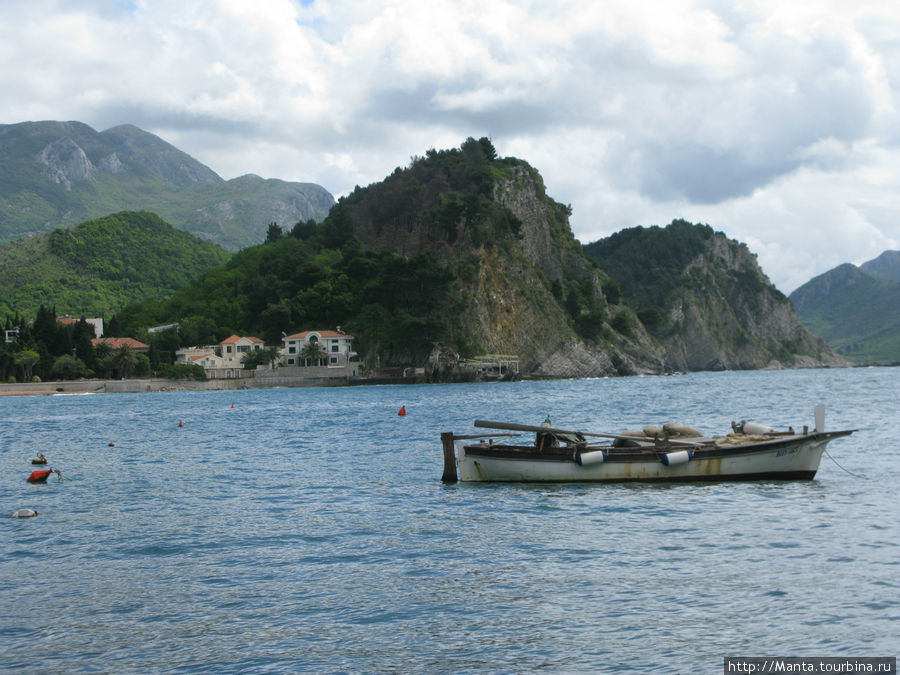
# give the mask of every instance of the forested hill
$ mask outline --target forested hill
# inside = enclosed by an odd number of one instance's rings
[[[147,210],[158,214],[170,224],[232,250],[263,242],[269,223],[291,224],[306,219],[322,220],[334,202],[332,195],[319,185],[263,179],[252,174],[225,181],[209,168],[158,137],[129,124],[99,132],[80,122],[47,121],[0,125],[0,244],[123,210]]]
[[[833,353],[823,340],[810,333],[796,317],[791,302],[770,283],[745,245],[727,238],[707,225],[696,225],[677,219],[667,227],[629,228],[585,247],[586,253],[620,283],[624,298],[633,307],[644,324],[665,348],[665,360],[671,367],[682,370],[744,369],[778,366],[846,365],[847,361]]]
[[[600,263],[592,263],[568,226],[569,208],[547,196],[540,174],[523,160],[498,157],[489,139],[467,139],[459,148],[427,152],[380,182],[358,189],[338,202],[323,223],[299,222],[292,229],[269,228],[268,243],[239,252],[228,264],[162,302],[149,302],[127,308],[116,318],[123,332],[137,336],[147,326],[178,321],[191,344],[216,342],[233,333],[256,335],[276,345],[283,333],[340,326],[356,337],[356,346],[367,366],[421,366],[438,369],[460,357],[496,354],[518,355],[522,372],[534,376],[562,377],[665,372],[669,370],[782,367],[844,363],[799,324],[786,298],[771,287],[747,249],[704,226],[676,223],[669,228],[638,228],[587,248]],[[632,306],[654,330],[650,336]]]
[[[141,300],[166,298],[180,288],[189,284],[206,272],[225,263],[232,255],[220,247],[172,227],[152,213],[121,212],[65,229],[59,229],[0,247],[0,315],[35,316],[40,305],[55,306],[57,313],[77,316],[108,317],[126,305]]]
[[[385,179],[342,198],[322,224],[303,222],[264,245],[239,252],[228,265],[162,303],[147,303],[120,313],[122,330],[180,320],[186,331],[207,342],[235,333],[257,335],[277,344],[282,332],[341,326],[356,337],[356,345],[366,364],[386,366],[427,365],[438,369],[461,358],[493,353],[518,355],[523,372],[540,376],[578,376],[661,371],[664,367],[649,338],[628,308],[620,306],[616,285],[587,259],[568,226],[568,207],[547,197],[540,175],[524,161],[498,157],[489,139],[469,139],[456,149],[427,152]]]

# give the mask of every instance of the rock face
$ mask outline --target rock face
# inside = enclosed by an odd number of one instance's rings
[[[409,168],[396,171],[383,182],[360,190],[339,202],[328,223],[344,223],[366,248],[396,252],[407,257],[429,252],[456,270],[457,280],[452,300],[441,311],[451,312],[458,327],[457,340],[448,350],[467,357],[485,353],[518,355],[522,373],[539,377],[577,377],[661,372],[664,368],[661,352],[637,321],[626,336],[610,327],[609,319],[621,309],[603,294],[604,275],[587,259],[568,225],[568,208],[547,197],[539,173],[521,160],[490,160],[477,156],[470,162],[446,151],[415,160]],[[472,139],[463,145],[462,157],[474,148]],[[593,319],[589,331],[580,324]]]
[[[269,223],[275,222],[289,230],[297,221],[322,220],[334,203],[333,197],[320,186],[308,183],[293,183],[250,176],[224,181],[214,171],[156,136],[131,125],[121,125],[99,133],[83,123],[50,121],[0,125],[0,244],[61,227],[68,227],[121,210],[143,210],[155,212],[173,225],[232,250],[264,242]]]
[[[631,228],[588,246],[588,255],[620,281],[625,298],[636,306],[646,322],[653,318],[652,331],[661,347],[667,369],[680,371],[777,368],[849,365],[846,360],[834,354],[823,340],[815,336],[800,323],[789,300],[772,285],[747,247],[706,226],[676,221],[666,228]]]
[[[845,359],[834,354],[823,340],[810,333],[797,319],[790,301],[774,288],[759,268],[755,256],[743,245],[727,239],[720,232],[712,238],[707,250],[695,258],[685,271],[685,276],[692,282],[679,292],[668,311],[674,332],[662,339],[667,365],[674,370],[706,370],[841,366],[849,365]]]

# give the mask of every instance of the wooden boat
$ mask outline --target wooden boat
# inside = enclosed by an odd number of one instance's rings
[[[694,481],[727,481],[768,479],[809,480],[816,475],[822,455],[831,440],[851,435],[856,430],[824,431],[824,406],[816,406],[816,428],[810,431],[805,426],[800,434],[792,429],[783,432],[744,433],[741,425],[732,424],[734,432],[721,437],[685,436],[671,434],[665,427],[651,437],[639,431],[619,434],[591,433],[555,428],[546,423],[540,426],[476,420],[475,427],[514,432],[534,433],[533,441],[523,445],[496,441],[498,437],[508,438],[519,434],[470,434],[459,436],[447,431],[441,436],[444,447],[444,481],[555,482]],[[601,443],[590,443],[587,437],[607,439]],[[742,425],[754,431],[767,428],[748,424]],[[665,425],[673,430],[686,427]]]

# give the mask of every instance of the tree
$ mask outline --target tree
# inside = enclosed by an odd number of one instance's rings
[[[265,348],[259,352],[261,355],[261,363],[264,365],[268,365],[272,368],[274,368],[277,361],[279,361],[281,357],[281,350],[276,346],[265,347]]]
[[[277,225],[277,223],[273,222],[268,225],[267,235],[265,243],[270,243],[276,241],[282,237],[284,233],[281,227]]]
[[[33,367],[40,359],[39,353],[31,349],[25,349],[20,351],[15,355],[14,360],[15,367],[22,368],[24,382],[31,381]]]
[[[54,362],[50,372],[51,377],[62,380],[67,380],[76,379],[82,377],[87,377],[91,374],[84,362],[77,358],[67,354],[58,357]]]
[[[130,377],[137,364],[137,356],[132,348],[127,345],[124,345],[114,352],[113,360],[118,376],[122,378]]]
[[[309,341],[304,347],[301,352],[301,356],[306,360],[305,365],[309,366],[311,360],[313,365],[321,365],[321,361],[326,357],[326,352],[317,341]]]

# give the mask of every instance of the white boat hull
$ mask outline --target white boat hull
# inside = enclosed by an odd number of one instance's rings
[[[571,482],[682,481],[783,479],[810,479],[814,477],[827,443],[835,437],[832,433],[808,435],[789,442],[760,443],[751,447],[723,448],[710,457],[694,457],[680,464],[666,465],[656,457],[631,461],[616,461],[612,458],[603,462],[579,464],[575,459],[575,450],[570,461],[519,457],[493,457],[484,452],[485,445],[457,446],[457,460],[460,481]]]

